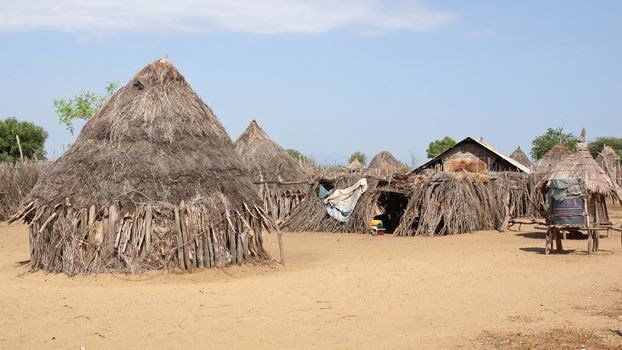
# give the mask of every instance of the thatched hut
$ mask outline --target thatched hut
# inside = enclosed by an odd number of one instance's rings
[[[253,183],[224,128],[211,110],[192,89],[176,68],[165,58],[145,66],[127,85],[116,91],[85,125],[76,141],[37,183],[14,220],[22,219],[29,224],[31,268],[53,272],[76,273],[119,272],[131,273],[160,269],[188,269],[231,265],[252,259],[267,257],[262,245],[262,228],[275,228],[274,222],[265,216]]]
[[[566,157],[572,153],[564,144],[560,142],[552,148],[543,156],[536,162],[535,167],[535,176],[537,183],[544,178],[547,178],[556,166]]]
[[[614,149],[606,145],[605,144],[602,150],[596,158],[596,161],[618,187],[622,186],[622,168],[620,164],[620,160],[618,155]]]
[[[526,167],[531,169],[533,165],[528,157],[522,150],[519,145],[516,150],[515,149],[509,157],[517,161]]]
[[[575,151],[562,159],[545,178],[542,179],[538,187],[542,189],[542,192],[546,192],[548,180],[562,178],[581,178],[585,184],[587,195],[587,208],[590,219],[590,224],[596,225],[609,224],[609,218],[606,201],[608,199],[619,200],[619,196],[616,187],[609,176],[599,165],[589,152],[585,137],[585,129],[583,129]]]
[[[8,220],[18,209],[23,199],[32,189],[35,185],[39,177],[45,170],[47,164],[28,161],[26,162],[19,162],[14,164],[6,163],[0,163],[0,221]]]
[[[377,176],[381,176],[388,177],[403,170],[408,167],[406,165],[395,158],[390,152],[386,151],[381,151],[373,157],[368,166],[368,170],[373,174]]]
[[[308,176],[300,165],[280,146],[267,135],[254,119],[247,128],[234,143],[235,149],[242,158],[252,175],[257,188],[264,204],[264,209],[275,219],[283,219],[304,197],[309,185]]]
[[[352,172],[359,172],[363,170],[364,169],[364,165],[357,159],[355,159],[346,167]]]

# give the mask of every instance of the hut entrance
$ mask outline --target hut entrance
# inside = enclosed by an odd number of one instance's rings
[[[385,232],[389,233],[393,233],[398,226],[406,208],[408,203],[408,199],[405,194],[397,192],[382,192],[378,198],[377,205],[381,214],[374,216],[374,219],[381,220],[385,228]]]

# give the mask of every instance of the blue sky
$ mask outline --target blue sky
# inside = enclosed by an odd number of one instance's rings
[[[343,161],[352,151],[361,150],[370,157],[384,148],[409,164],[411,150],[422,163],[428,142],[448,135],[458,140],[468,136],[482,138],[508,155],[517,145],[528,151],[532,139],[550,127],[561,127],[576,133],[585,125],[590,140],[598,136],[622,136],[622,1],[454,1],[298,0],[184,0],[88,1],[0,0],[0,118],[15,116],[44,126],[51,134],[45,148],[52,159],[76,138],[58,124],[52,103],[54,97],[70,97],[85,89],[103,91],[106,81],[127,82],[141,67],[166,54],[220,119],[234,141],[253,118],[283,147],[297,149],[324,162]]]

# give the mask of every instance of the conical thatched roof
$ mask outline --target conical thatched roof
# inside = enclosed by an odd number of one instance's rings
[[[235,149],[242,158],[249,169],[255,180],[260,180],[273,182],[289,182],[304,181],[307,177],[302,167],[280,146],[269,137],[258,124],[254,119],[247,128],[239,137],[235,142]]]
[[[406,165],[396,159],[390,152],[386,151],[381,151],[373,157],[369,164],[368,169],[378,170],[382,173],[389,175],[397,172],[407,167]]]
[[[516,150],[510,155],[510,159],[511,158],[517,161],[523,165],[531,169],[532,165],[532,164],[528,157],[522,150],[519,145]]]
[[[274,223],[263,217],[259,209],[261,201],[244,166],[224,128],[211,110],[192,89],[176,68],[165,58],[146,66],[127,84],[116,92],[86,124],[75,142],[38,182],[17,219],[22,219],[31,224],[31,263],[33,268],[56,272],[74,273],[116,271],[131,272],[158,269],[222,266],[241,262],[253,256],[263,256],[261,224],[274,228]]]
[[[605,144],[602,150],[596,158],[597,163],[601,166],[610,177],[615,184],[619,186],[622,185],[622,170],[619,161],[619,157],[615,150]]]
[[[551,149],[541,158],[537,162],[535,166],[536,178],[539,179],[546,178],[550,173],[564,158],[572,153],[564,144],[560,142]]]
[[[354,171],[358,171],[363,169],[364,167],[364,166],[358,159],[355,159],[348,165],[348,169]]]
[[[543,181],[547,181],[554,178],[582,178],[586,185],[587,190],[592,193],[614,198],[618,197],[616,189],[610,178],[594,159],[590,153],[585,138],[585,130],[584,128],[577,144],[576,151],[567,156],[560,161]]]

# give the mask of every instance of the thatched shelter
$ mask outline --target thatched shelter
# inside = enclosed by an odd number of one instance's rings
[[[560,142],[552,148],[543,156],[536,162],[535,167],[535,173],[536,181],[538,182],[544,178],[547,178],[556,166],[566,157],[572,153],[564,144]]]
[[[605,144],[602,150],[596,158],[596,161],[618,187],[622,186],[622,168],[620,164],[620,160],[618,155],[614,149],[606,145]]]
[[[519,145],[516,150],[515,149],[509,157],[517,161],[523,165],[531,169],[533,165],[528,157],[522,150]]]
[[[368,170],[373,174],[377,176],[383,176],[388,177],[403,170],[408,167],[406,165],[395,158],[390,152],[386,151],[381,151],[373,157],[368,166]]]
[[[355,159],[346,167],[352,172],[359,172],[363,170],[364,169],[364,165],[357,159]]]
[[[18,209],[23,199],[32,189],[35,185],[39,177],[45,170],[47,164],[28,161],[26,162],[19,162],[14,164],[6,163],[0,163],[0,221],[8,220]]]
[[[307,196],[285,221],[283,228],[290,231],[365,233],[371,232],[371,219],[381,219],[388,232],[398,236],[428,235],[432,236],[457,234],[487,229],[505,230],[511,218],[533,216],[536,210],[532,196],[535,192],[531,175],[515,172],[482,174],[468,173],[441,173],[430,176],[411,176],[406,180],[386,180],[367,175],[368,189],[360,198],[348,222],[339,222],[328,215],[324,204],[318,195],[321,186],[327,189],[348,187],[361,177],[354,175],[341,175],[321,178],[311,188]]]
[[[437,236],[467,233],[479,230],[505,230],[512,218],[528,216],[532,216],[536,209],[532,201],[533,189],[533,183],[529,174],[515,172],[489,173],[485,174],[477,173],[465,173],[446,172],[428,176],[416,176],[412,189],[408,196],[408,206],[405,210],[399,225],[393,234],[397,236],[416,236],[420,235]]]
[[[300,165],[280,146],[267,135],[254,119],[247,128],[234,143],[235,149],[242,158],[252,175],[259,193],[263,200],[265,210],[275,219],[283,219],[304,197],[309,185],[308,176]]]
[[[546,192],[547,185],[549,179],[572,178],[579,178],[584,181],[587,192],[587,207],[590,218],[590,223],[597,225],[610,223],[606,203],[606,199],[620,200],[616,187],[609,176],[599,165],[590,153],[586,141],[584,128],[577,144],[576,151],[563,158],[546,177],[542,179],[538,187],[541,188],[543,193]]]
[[[29,224],[31,268],[53,272],[76,273],[119,272],[131,273],[160,269],[188,269],[236,264],[255,258],[267,257],[262,245],[262,228],[275,228],[274,222],[265,216],[253,183],[224,128],[211,110],[192,89],[176,68],[165,58],[146,66],[128,83],[114,94],[85,125],[76,141],[37,183],[14,220],[22,219]]]

